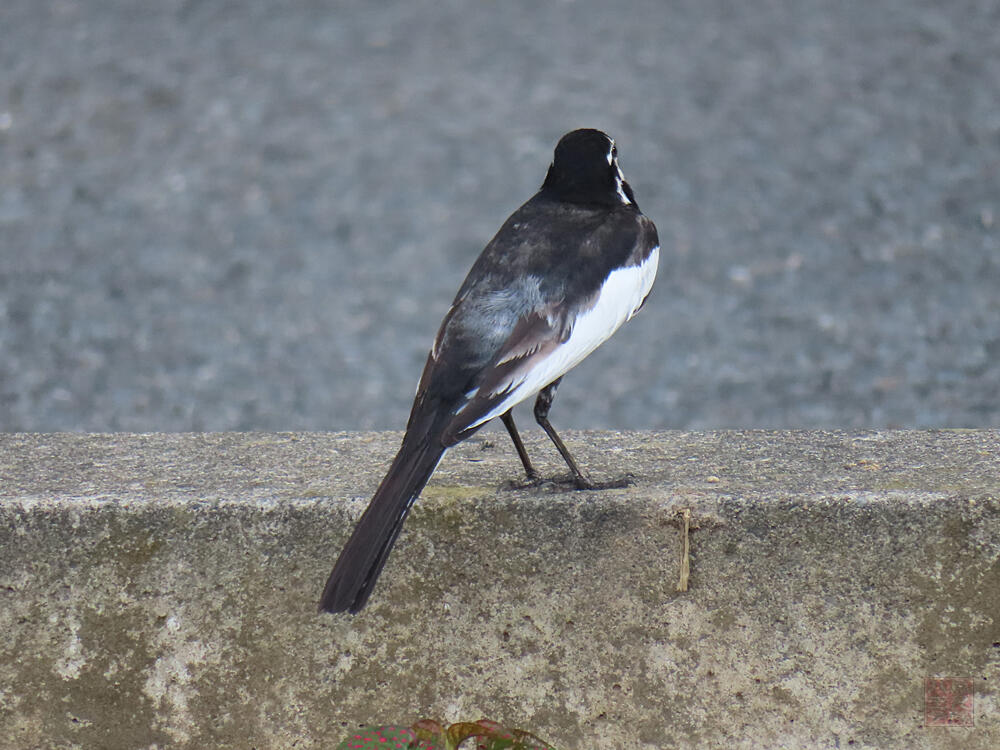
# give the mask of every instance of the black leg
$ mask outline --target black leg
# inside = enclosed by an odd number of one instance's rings
[[[534,481],[541,477],[532,465],[513,419],[511,410],[509,410],[501,415],[501,419],[509,434],[520,459],[524,467],[527,476],[529,480]]]
[[[580,489],[595,489],[595,485],[582,473],[577,464],[549,421],[548,414],[561,378],[559,378],[541,390],[538,395],[534,408],[534,414],[537,422],[546,433],[562,456],[573,475],[576,485]]]

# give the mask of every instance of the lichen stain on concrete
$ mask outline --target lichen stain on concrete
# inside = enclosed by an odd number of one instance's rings
[[[944,516],[938,526],[939,534],[926,539],[920,559],[922,564],[908,573],[909,580],[921,597],[913,604],[921,616],[917,631],[917,640],[926,651],[928,674],[943,673],[960,665],[966,670],[983,670],[996,659],[994,644],[1000,624],[1000,564],[984,562],[982,552],[986,545],[1000,550],[1000,517],[990,506],[966,506],[963,512]]]
[[[416,528],[425,524],[430,524],[445,531],[449,536],[455,536],[471,519],[462,511],[465,504],[492,497],[497,490],[491,487],[468,485],[445,485],[435,484],[425,487],[413,510],[410,525]]]
[[[114,571],[108,571],[110,577],[118,581],[126,590],[132,587],[137,579],[141,578],[151,564],[155,564],[157,558],[164,550],[165,542],[152,527],[135,522],[134,517],[109,512],[104,514],[106,518],[103,528],[104,532],[89,554],[92,564],[100,568],[112,567]],[[148,520],[152,520],[153,514],[143,514]]]
[[[78,608],[71,607],[51,611],[49,619],[67,619],[67,631],[76,639],[69,650],[78,655],[69,666],[66,661],[66,646],[53,644],[55,651],[48,650],[45,643],[36,643],[30,652],[31,666],[22,673],[35,682],[34,695],[46,695],[60,703],[61,711],[53,713],[48,700],[38,707],[49,735],[70,746],[89,747],[127,747],[163,743],[169,738],[153,729],[151,707],[142,694],[140,686],[144,669],[150,664],[141,634],[142,620],[131,608],[112,611],[107,607],[100,611],[88,605]]]
[[[83,644],[79,636],[80,622],[73,612],[69,612],[66,618],[65,626],[69,631],[66,637],[66,643],[61,657],[54,665],[54,671],[65,680],[74,680],[80,676],[81,669],[86,665],[86,659],[84,655]]]
[[[175,743],[187,743],[197,726],[189,706],[188,698],[195,680],[191,670],[196,666],[202,667],[211,653],[202,642],[192,637],[189,627],[184,627],[180,616],[170,615],[154,636],[154,641],[162,651],[148,671],[148,675],[143,685],[143,692],[152,702],[156,710],[156,723]]]

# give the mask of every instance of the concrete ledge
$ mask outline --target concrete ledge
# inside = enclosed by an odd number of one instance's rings
[[[511,489],[520,469],[504,435],[488,432],[449,453],[417,505],[368,610],[355,618],[316,615],[315,604],[334,557],[398,445],[393,434],[1,435],[0,455],[0,748],[330,748],[357,722],[409,721],[427,715],[450,721],[487,717],[532,731],[566,748],[998,748],[1000,740],[1000,431],[876,432],[575,433],[567,440],[597,479],[633,473],[635,484],[627,489],[578,494],[555,486]],[[924,680],[936,676],[972,678],[975,689],[975,727],[925,726]],[[690,590],[678,594],[682,508],[692,509]],[[536,437],[527,446],[549,475],[563,471],[550,447]]]

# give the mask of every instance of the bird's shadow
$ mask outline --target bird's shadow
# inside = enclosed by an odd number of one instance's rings
[[[589,485],[580,485],[572,474],[568,474],[551,477],[541,477],[534,479],[509,480],[503,484],[506,490],[518,490],[535,489],[553,492],[590,491],[616,489],[623,489],[635,485],[635,476],[630,472],[620,477],[604,481],[591,481]]]

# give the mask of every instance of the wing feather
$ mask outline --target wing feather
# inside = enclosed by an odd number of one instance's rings
[[[652,284],[659,252],[654,224],[632,207],[611,213],[580,208],[550,206],[532,199],[510,218],[473,266],[440,327],[423,372],[411,416],[430,410],[453,414],[441,438],[445,448],[468,437],[489,420],[536,393],[575,366],[639,309]]]

